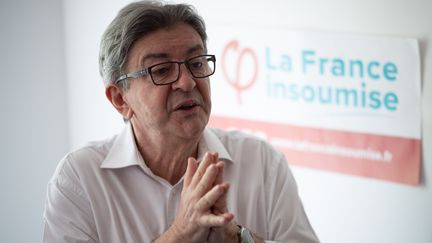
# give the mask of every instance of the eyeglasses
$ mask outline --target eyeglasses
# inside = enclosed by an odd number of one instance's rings
[[[167,85],[175,82],[179,79],[180,75],[180,65],[183,64],[185,65],[194,78],[205,78],[211,76],[215,71],[215,64],[216,60],[215,55],[200,55],[181,62],[172,61],[156,64],[139,71],[133,72],[120,76],[115,82],[115,84],[121,82],[130,78],[134,78],[143,77],[147,75],[150,75],[152,82],[156,85]]]

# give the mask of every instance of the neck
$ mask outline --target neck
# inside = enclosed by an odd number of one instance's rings
[[[141,154],[146,164],[154,174],[166,180],[172,185],[177,183],[185,173],[187,166],[187,159],[190,157],[197,157],[199,139],[185,139],[159,134],[152,136],[148,134],[142,134],[134,130],[136,143]]]

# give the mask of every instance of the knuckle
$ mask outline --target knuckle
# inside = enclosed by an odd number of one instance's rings
[[[200,202],[200,209],[201,211],[205,211],[209,209],[211,209],[209,208],[213,205],[212,204],[209,200],[209,199],[205,197],[201,199]]]
[[[203,191],[203,192],[207,191],[207,185],[202,182],[197,185],[199,186],[197,186],[199,191]]]

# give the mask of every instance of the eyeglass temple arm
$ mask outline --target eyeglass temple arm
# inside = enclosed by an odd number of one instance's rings
[[[119,77],[115,82],[116,84],[120,82],[129,78],[136,78],[144,76],[149,74],[149,73],[148,69],[143,69],[145,70],[142,70],[126,74]]]

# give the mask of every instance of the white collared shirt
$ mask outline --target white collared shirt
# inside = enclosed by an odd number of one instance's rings
[[[183,184],[183,177],[177,184],[173,185],[152,173],[143,160],[136,145],[130,123],[120,134],[108,140],[91,143],[84,147],[68,154],[59,164],[48,186],[44,217],[45,224],[43,243],[59,242],[141,243],[153,241],[166,231],[175,218]],[[297,192],[296,184],[284,156],[265,142],[239,132],[226,132],[216,129],[206,128],[199,143],[198,155],[199,159],[208,151],[217,151],[220,159],[225,160],[224,180],[231,183],[227,199],[228,210],[234,214],[236,222],[246,227],[259,236],[270,241],[300,243],[319,242],[306,216]]]

